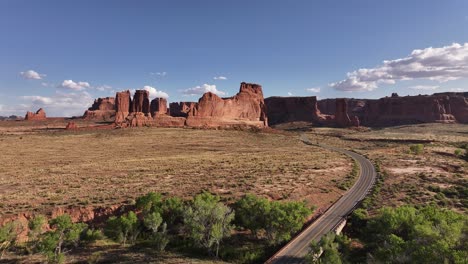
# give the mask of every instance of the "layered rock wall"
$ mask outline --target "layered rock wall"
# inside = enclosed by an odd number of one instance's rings
[[[321,125],[324,125],[330,122],[331,118],[330,116],[324,115],[318,110],[317,103],[317,99],[314,95],[309,97],[270,97],[265,99],[266,106],[269,125],[274,125],[282,123],[297,122],[309,122]]]
[[[131,106],[131,112],[135,113],[140,112],[144,113],[145,114],[150,114],[150,110],[149,91],[145,90],[136,90],[133,99]]]
[[[153,117],[157,115],[164,115],[168,113],[167,100],[164,98],[156,98],[152,100],[150,106],[150,110],[151,114]]]
[[[169,108],[170,115],[176,117],[187,117],[189,112],[195,107],[197,103],[193,102],[172,102],[174,103],[170,103]]]
[[[268,126],[267,119],[266,106],[264,101],[262,88],[261,85],[242,82],[240,88],[239,93],[232,97],[228,98],[221,98],[215,94],[210,92],[204,94],[194,106],[189,110],[186,125],[194,127],[208,127],[229,126],[244,125],[249,126],[264,127]]]
[[[440,93],[432,95],[406,96],[402,97],[392,93],[392,96],[379,99],[345,99],[348,105],[347,112],[349,116],[357,116],[363,126],[387,126],[433,122],[450,123],[456,122],[461,123],[468,123],[468,93]],[[337,99],[326,99],[318,102],[319,109],[323,112],[328,113],[332,113],[336,112]]]
[[[84,113],[83,118],[89,120],[95,120],[110,121],[114,119],[115,117],[115,98],[113,97],[107,97],[105,98],[100,98],[96,99],[91,107]]]

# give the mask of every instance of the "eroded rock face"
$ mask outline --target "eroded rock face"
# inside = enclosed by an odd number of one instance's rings
[[[321,125],[325,125],[331,122],[332,117],[323,114],[318,110],[317,103],[317,98],[313,95],[308,97],[270,97],[265,99],[266,106],[269,125],[274,125],[282,123],[296,122],[298,121],[309,122]]]
[[[152,100],[150,106],[150,111],[152,116],[163,115],[167,114],[167,100],[164,98],[156,98]]]
[[[93,104],[88,110],[114,110],[115,112],[115,98],[113,97],[107,97],[103,98],[96,98]]]
[[[401,97],[397,98],[393,97],[382,98],[377,100],[367,100],[364,111],[363,122],[373,126],[388,126],[406,124],[424,123],[431,122],[440,122],[447,123],[457,121],[453,114],[449,96],[409,96],[407,97]]]
[[[118,92],[116,93],[115,102],[115,108],[116,112],[115,121],[116,123],[120,123],[123,122],[130,112],[132,102],[131,99],[131,95],[129,90],[125,90],[127,91]]]
[[[150,114],[146,114],[142,112],[133,112],[135,113],[131,113],[124,118],[126,119],[118,124],[118,125],[123,128],[128,127],[137,127],[152,126],[153,120],[153,119]]]
[[[187,117],[189,112],[195,107],[197,103],[193,102],[172,102],[174,103],[170,103],[170,109],[169,111],[171,116],[178,117]]]
[[[335,109],[335,121],[337,126],[342,127],[348,127],[352,126],[352,123],[348,113],[347,101],[343,98],[339,98],[335,100],[336,105]]]
[[[261,85],[242,82],[240,88],[239,93],[232,97],[228,98],[222,98],[210,92],[204,94],[199,100],[197,104],[188,111],[187,125],[195,127],[208,127],[227,126],[242,125],[262,127],[268,126],[267,119],[265,102],[263,96],[262,88]]]
[[[130,112],[134,113],[141,112],[145,114],[151,113],[150,112],[150,111],[149,91],[145,90],[136,90],[133,98],[131,110]]]
[[[28,111],[25,116],[25,120],[31,120],[29,121],[35,120],[33,121],[47,120],[45,111],[41,108],[35,112],[30,112]]]
[[[108,97],[104,98],[100,98],[96,99],[91,107],[84,113],[83,118],[89,120],[93,120],[112,121],[115,117],[115,98],[113,97]]]
[[[450,123],[454,122],[463,123],[468,123],[468,93],[439,93],[431,95],[407,96],[398,96],[392,93],[392,96],[379,99],[345,99],[348,105],[347,112],[349,116],[357,116],[361,124],[365,126],[389,126],[433,122]],[[325,99],[318,102],[319,109],[323,112],[330,114],[336,113],[336,99]]]
[[[65,129],[68,130],[74,130],[78,129],[78,125],[77,127],[76,123],[72,122],[70,122],[66,125]]]

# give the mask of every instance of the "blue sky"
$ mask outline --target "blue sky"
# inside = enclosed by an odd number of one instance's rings
[[[378,98],[397,92],[401,95],[468,90],[468,19],[468,1],[461,0],[431,1],[374,1],[370,0],[342,1],[224,1],[220,0],[180,1],[43,1],[1,0],[0,8],[0,115],[18,114],[44,107],[50,116],[81,115],[96,97],[113,96],[117,90],[148,88],[153,96],[169,96],[169,101],[196,101],[204,91],[213,91],[223,96],[235,95],[241,81],[260,83],[263,87],[265,96],[306,96],[315,95],[321,98],[347,97],[362,98]]]

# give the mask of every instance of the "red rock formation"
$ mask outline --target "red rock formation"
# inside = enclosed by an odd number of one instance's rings
[[[115,98],[113,97],[108,97],[104,98],[100,98],[96,99],[91,107],[84,113],[83,118],[89,120],[94,120],[111,121],[115,116]]]
[[[335,110],[336,108],[335,115],[335,121],[337,126],[342,127],[347,127],[352,126],[352,123],[348,113],[347,101],[343,98],[339,98],[335,100],[336,105]]]
[[[111,110],[115,111],[115,98],[113,97],[107,97],[103,98],[96,98],[93,104],[88,110]]]
[[[227,98],[222,98],[210,92],[204,94],[197,104],[189,111],[186,123],[188,126],[197,127],[222,127],[240,125],[263,127],[268,126],[267,122],[266,109],[263,96],[262,87],[257,84],[252,84],[243,82],[241,84],[239,93],[233,97]]]
[[[136,90],[133,99],[131,110],[132,113],[141,112],[145,114],[151,113],[150,112],[150,111],[149,91],[145,90]]]
[[[296,122],[300,121],[313,123],[321,125],[331,124],[331,116],[323,115],[318,109],[317,104],[317,100],[315,96],[311,96],[309,97],[270,97],[265,99],[265,103],[267,108],[267,113],[269,125],[274,125],[282,123]]]
[[[72,122],[69,122],[66,126],[66,128],[64,129],[69,130],[74,130],[78,129],[78,125],[77,127],[76,123]]]
[[[367,124],[374,126],[385,126],[420,123],[437,122],[455,122],[456,120],[452,112],[449,96],[410,96],[406,97],[388,97],[375,100],[367,100],[364,112],[363,121]],[[468,107],[468,102],[465,98],[465,102]]]
[[[346,99],[348,106],[348,116],[356,115],[359,119],[361,124],[365,126],[386,126],[421,123],[433,122],[452,123],[450,122],[468,123],[468,93],[440,93],[432,95],[404,96],[404,97],[392,94],[392,96],[379,99]],[[318,102],[319,108],[322,112],[333,114],[335,111],[336,103],[336,99],[326,99]]]
[[[155,117],[151,123],[151,125],[159,127],[183,127],[185,126],[186,118],[184,117],[176,117],[164,115],[157,115],[159,116]]]
[[[125,128],[126,127],[137,127],[152,126],[153,124],[153,119],[150,114],[145,114],[141,112],[133,112],[135,113],[131,113],[125,117],[125,118],[122,122],[116,123],[119,127]]]
[[[349,116],[356,115],[359,117],[361,117],[360,113],[362,112],[364,107],[366,103],[366,99],[352,99],[346,98],[348,113]],[[318,101],[318,108],[320,112],[325,114],[334,115],[336,111],[336,99],[324,99]]]
[[[35,113],[31,112],[28,111],[25,116],[25,120],[36,120],[34,121],[43,120],[47,120],[45,111],[41,108]]]
[[[193,102],[173,102],[175,103],[170,103],[170,109],[169,111],[171,116],[178,117],[187,117],[189,112],[195,107],[197,103]]]
[[[164,98],[156,98],[152,100],[150,106],[150,111],[152,116],[163,115],[167,114],[167,100]]]
[[[130,90],[125,90],[127,91],[118,92],[116,93],[115,102],[115,108],[116,112],[115,123],[119,123],[123,122],[130,112],[132,102],[131,99]]]

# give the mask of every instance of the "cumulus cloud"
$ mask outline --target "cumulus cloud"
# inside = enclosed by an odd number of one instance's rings
[[[23,78],[28,79],[35,79],[39,80],[46,76],[45,74],[40,74],[37,72],[33,70],[27,70],[29,71],[21,72],[20,73],[20,74]]]
[[[227,77],[223,76],[217,76],[212,78],[215,80],[227,80]]]
[[[365,69],[360,69],[347,74],[347,78],[341,81],[329,84],[329,86],[342,91],[371,91],[377,88],[381,84],[393,84],[397,81],[403,80],[424,79],[441,82],[445,82],[468,77],[468,43],[462,44],[455,43],[451,45],[438,48],[428,48],[420,50],[414,50],[408,57],[392,60],[384,61],[382,65],[375,68]]]
[[[51,96],[40,96],[36,95],[28,96],[21,96],[20,99],[24,102],[21,106],[21,108],[24,112],[25,110],[34,111],[40,108],[44,108],[49,116],[65,116],[82,115],[85,110],[91,105],[94,100],[92,95],[85,91],[67,93],[59,92]],[[19,112],[19,109],[15,110]]]
[[[415,90],[435,90],[439,88],[439,86],[422,85],[418,85],[414,86],[410,86],[409,88]]]
[[[87,82],[75,82],[72,80],[64,80],[61,85],[58,86],[61,88],[63,88],[78,91],[84,90],[91,87],[89,83]]]
[[[169,96],[166,92],[160,91],[159,92],[156,88],[149,86],[144,86],[143,89],[149,91],[149,93],[150,97],[155,98],[166,98],[166,100]]]
[[[291,92],[287,92],[288,97],[289,96],[293,96],[293,93]]]
[[[321,89],[320,87],[314,87],[310,88],[307,88],[306,91],[308,92],[315,93],[319,93]]]
[[[33,104],[44,105],[48,105],[53,103],[53,99],[49,97],[39,96],[22,96],[22,99],[32,102]]]
[[[202,86],[198,86],[186,89],[182,91],[182,94],[185,95],[190,96],[201,95],[208,92],[214,93],[214,94],[222,96],[222,95],[226,95],[226,92],[225,92],[218,90],[217,91],[216,85],[204,84]]]
[[[111,90],[112,88],[111,86],[107,85],[100,85],[102,86],[98,86],[97,85],[96,90],[101,91]]]

